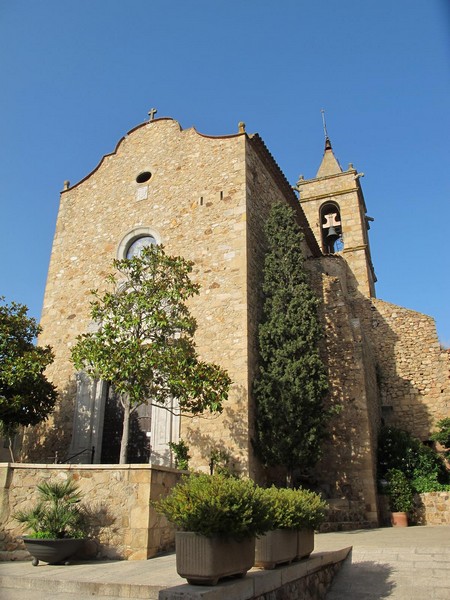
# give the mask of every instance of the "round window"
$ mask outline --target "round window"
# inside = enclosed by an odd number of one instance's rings
[[[128,247],[126,253],[126,258],[129,259],[138,256],[142,253],[143,248],[152,245],[156,245],[156,239],[152,236],[148,235],[144,235],[137,238],[132,241]]]
[[[151,173],[147,171],[139,174],[136,178],[136,182],[139,183],[144,183],[148,181],[151,177]]]

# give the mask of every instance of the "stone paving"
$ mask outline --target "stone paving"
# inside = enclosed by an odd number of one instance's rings
[[[336,577],[327,595],[325,600],[376,600],[384,598],[399,600],[450,600],[450,526],[390,528],[350,532],[334,533],[317,536],[317,548],[322,550],[344,546],[353,546],[352,560],[346,562]]]
[[[450,526],[431,527],[389,528],[317,535],[315,553],[325,553],[353,546],[352,559],[347,561],[336,577],[325,600],[376,600],[384,598],[416,600],[450,600]],[[125,598],[144,598],[157,600],[161,588],[173,587],[185,589],[184,582],[176,573],[174,555],[168,555],[147,561],[97,562],[75,564],[68,567],[42,565],[33,568],[29,562],[0,562],[0,600],[84,600],[95,597],[99,600]],[[216,597],[226,600],[239,600],[230,581],[216,588]]]

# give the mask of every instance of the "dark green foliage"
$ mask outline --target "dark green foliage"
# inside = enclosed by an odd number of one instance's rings
[[[445,418],[437,422],[438,431],[434,433],[431,437],[432,440],[437,442],[442,445],[445,449],[445,455],[450,458],[450,418]]]
[[[71,478],[63,482],[45,482],[37,486],[38,496],[38,503],[30,509],[17,511],[13,517],[32,531],[31,537],[43,539],[76,538],[84,537],[86,528],[86,514],[80,505],[81,495],[76,484]]]
[[[19,426],[35,425],[45,419],[53,409],[57,398],[56,388],[45,377],[44,370],[53,360],[53,355],[50,347],[40,347],[35,345],[35,338],[40,332],[40,328],[35,319],[27,316],[27,307],[17,303],[6,304],[3,297],[0,297],[0,432],[8,436],[13,436]]]
[[[218,475],[192,474],[173,488],[167,497],[155,503],[156,510],[164,515],[182,531],[191,531],[208,537],[215,536],[237,539],[242,539],[265,533],[271,528],[271,509],[263,490],[249,479],[240,479]]]
[[[188,470],[189,466],[189,461],[191,457],[189,454],[189,447],[183,439],[178,442],[168,442],[169,447],[175,456],[175,465],[177,469],[184,470]]]
[[[292,470],[297,469],[304,475],[320,457],[322,441],[326,434],[327,414],[324,409],[323,400],[328,388],[326,372],[317,347],[323,332],[317,316],[318,300],[311,289],[304,268],[304,261],[301,249],[303,236],[295,220],[292,209],[282,203],[273,207],[265,227],[268,249],[265,259],[262,290],[264,295],[263,315],[258,329],[259,369],[253,388],[256,402],[256,430],[255,449],[266,466],[285,466],[288,480],[292,479]]]
[[[441,457],[431,448],[423,444],[417,439],[413,437],[406,431],[392,427],[383,427],[380,432],[378,446],[378,475],[380,479],[386,478],[389,471],[393,469],[398,469],[405,475],[415,491],[419,493],[427,491],[441,491],[450,481],[450,476]]]
[[[409,512],[413,507],[413,489],[405,474],[400,469],[390,469],[386,474],[386,479],[388,483],[387,488],[387,493],[389,497],[389,505],[392,512]]]

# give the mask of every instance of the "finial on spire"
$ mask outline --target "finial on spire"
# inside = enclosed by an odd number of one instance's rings
[[[325,114],[325,110],[323,109],[321,109],[322,118],[324,133],[325,139],[328,139],[328,135],[326,125]]]
[[[245,133],[245,123],[241,121],[238,124],[238,132],[241,133]]]
[[[325,150],[332,149],[331,143],[328,134],[326,125],[325,114],[325,110],[321,109],[322,118],[323,126],[325,141]]]
[[[150,121],[153,121],[154,119],[154,115],[157,113],[157,109],[153,108],[148,112],[149,118],[150,116]]]

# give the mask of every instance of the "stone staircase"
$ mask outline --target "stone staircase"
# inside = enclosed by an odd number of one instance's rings
[[[370,529],[376,526],[374,523],[367,521],[364,509],[360,502],[343,499],[328,499],[329,509],[326,521],[320,526],[319,531],[323,533],[339,531],[351,531],[359,529]]]

